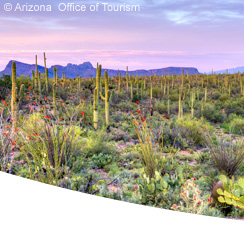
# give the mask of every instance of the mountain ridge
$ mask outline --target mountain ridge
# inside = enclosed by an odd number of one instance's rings
[[[66,77],[73,78],[80,76],[83,78],[88,78],[92,76],[96,76],[96,70],[90,62],[85,62],[81,64],[73,64],[69,63],[65,66],[59,65],[55,65],[58,70],[58,76],[60,77],[62,76],[62,72],[66,72]],[[170,75],[175,74],[173,75],[178,75],[182,74],[184,68],[185,75],[187,73],[192,74],[196,74],[196,73],[200,74],[197,68],[191,67],[165,67],[167,68],[155,69],[141,69],[130,71],[129,72],[130,75],[137,75],[142,76],[146,75],[148,76],[156,74],[160,76],[165,74]],[[17,77],[21,75],[30,76],[30,78],[32,74],[32,70],[35,70],[35,64],[29,64],[14,60],[10,60],[3,71],[0,72],[0,78],[3,74],[7,75],[11,75],[12,62],[16,62],[16,73]],[[117,76],[118,70],[111,69],[104,69],[103,67],[102,71],[102,75],[104,75],[105,70],[107,70],[109,76],[112,77]],[[49,77],[52,78],[53,76],[53,70],[54,64],[48,70]],[[45,69],[42,65],[38,65],[38,72],[44,73]],[[126,70],[119,70],[122,76],[126,75]]]

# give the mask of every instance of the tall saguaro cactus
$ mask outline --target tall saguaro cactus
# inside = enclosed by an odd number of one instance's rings
[[[56,105],[56,85],[57,84],[53,83],[53,114],[55,118],[57,116]]]
[[[126,68],[126,82],[127,92],[129,88],[128,85],[129,87],[128,83],[129,81],[128,72],[128,65]]]
[[[46,65],[46,61],[47,59],[44,51],[44,59],[45,73],[46,87],[46,92],[48,95],[48,71]]]
[[[41,81],[40,72],[38,72],[38,82],[39,96],[39,102],[41,99]]]
[[[181,96],[182,98],[183,92],[184,78],[184,70],[183,68],[182,76],[181,89]]]
[[[152,90],[152,82],[151,84],[150,97],[150,108],[151,116],[153,116],[153,103]]]
[[[105,95],[104,97],[100,91],[100,95],[101,97],[105,102],[105,113],[106,121],[106,125],[109,126],[109,106],[110,98],[112,97],[112,93],[109,92],[108,87],[108,74],[106,70],[104,76],[105,80]]]
[[[32,85],[34,89],[35,83],[35,77],[34,70],[32,70]]]
[[[12,91],[11,104],[11,108],[13,124],[13,128],[16,128],[17,126],[17,117],[18,109],[17,98],[17,94],[16,87],[17,89],[16,82],[16,63],[14,62],[12,62]]]
[[[53,69],[53,83],[55,83],[56,79],[56,68],[54,64]]]
[[[97,130],[98,126],[98,116],[99,112],[98,110],[99,100],[99,96],[100,84],[101,72],[102,66],[98,64],[97,63],[97,67],[96,82],[96,86],[94,90],[94,94],[93,111],[93,125],[95,130]]]
[[[37,88],[38,84],[38,73],[37,60],[37,54],[35,57],[35,88]]]

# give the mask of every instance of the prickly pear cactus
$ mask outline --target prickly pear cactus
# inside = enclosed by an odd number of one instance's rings
[[[150,180],[148,176],[144,174],[139,178],[138,183],[139,186],[138,197],[142,204],[148,204],[153,206],[157,206],[163,201],[163,197],[167,192],[168,185],[166,181],[161,177],[159,172],[155,171],[155,177]]]
[[[232,205],[241,209],[244,209],[244,178],[240,178],[239,180],[235,182],[234,178],[230,179],[229,180],[226,176],[222,175],[220,178],[220,179],[223,184],[223,189],[219,188],[217,191],[219,195],[218,200],[221,203],[225,203],[229,205]]]

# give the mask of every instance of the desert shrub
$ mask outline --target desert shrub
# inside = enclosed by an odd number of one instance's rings
[[[229,95],[228,94],[224,94],[220,96],[219,99],[221,102],[224,102],[229,99]]]
[[[155,88],[152,88],[152,94],[153,98],[158,98],[162,96],[162,92],[161,88],[157,87],[153,87]]]
[[[244,131],[244,119],[241,117],[237,117],[233,118],[229,123],[224,123],[223,122],[222,127],[226,133],[230,133],[239,135],[243,135]]]
[[[238,115],[242,115],[244,111],[243,109],[243,105],[240,99],[231,99],[227,100],[224,104],[224,105],[226,109],[226,114],[228,115],[232,113],[234,113]]]
[[[160,114],[167,114],[168,110],[167,104],[166,104],[162,101],[157,101],[154,106],[154,110],[158,111]]]
[[[171,93],[169,97],[171,101],[179,101],[179,94],[178,94],[173,93],[172,95]]]
[[[203,136],[205,145],[210,149],[211,156],[215,164],[214,164],[217,169],[222,173],[224,172],[226,175],[230,177],[235,174],[239,167],[243,164],[244,160],[244,140],[242,139],[241,139],[234,141],[232,135],[226,136],[222,135],[224,134],[218,136],[214,135],[214,138],[217,138],[216,142],[214,142],[213,138],[208,131],[204,130],[206,131],[201,131],[201,132]]]
[[[215,122],[216,124],[216,122],[221,123],[225,120],[226,116],[221,109],[217,109],[214,105],[208,103],[204,105],[203,114],[204,117],[211,122]]]
[[[193,120],[191,117],[187,116],[188,117],[182,117],[177,119],[176,121],[176,125],[178,132],[181,136],[181,137],[186,138],[189,144],[194,145],[198,145],[203,144],[203,138],[201,132],[201,130],[206,128],[207,129],[212,132],[215,129],[210,124],[201,119],[201,120],[194,118]]]
[[[105,129],[95,131],[91,130],[90,129],[87,133],[86,138],[84,135],[81,139],[81,143],[83,148],[82,153],[87,156],[85,157],[90,157],[95,154],[97,155],[101,153],[106,154],[113,154],[117,152],[116,148],[113,142],[110,141],[110,136],[106,133]]]

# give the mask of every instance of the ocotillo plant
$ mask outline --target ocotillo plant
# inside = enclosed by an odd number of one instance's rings
[[[47,59],[45,55],[45,51],[44,53],[44,59],[45,73],[46,87],[46,92],[48,95],[48,70],[46,66],[46,61]]]
[[[102,95],[102,92],[100,92],[101,99],[102,98],[105,102],[105,113],[106,121],[106,125],[109,126],[109,103],[112,97],[112,92],[111,94],[108,90],[108,75],[106,70],[104,76],[105,80],[105,96]]]
[[[16,87],[17,89],[16,82],[16,63],[14,62],[12,62],[12,91],[11,104],[11,108],[13,124],[13,129],[17,128],[17,121],[18,109],[17,98],[17,94]]]
[[[57,84],[53,83],[53,114],[55,118],[57,116],[56,105],[56,85]]]

